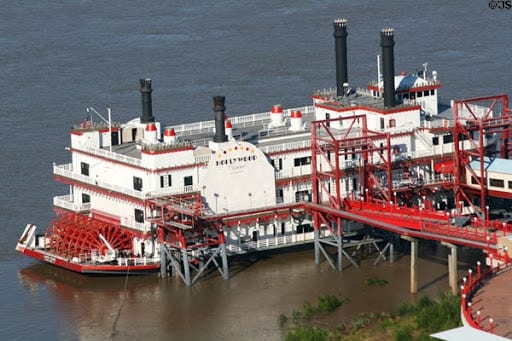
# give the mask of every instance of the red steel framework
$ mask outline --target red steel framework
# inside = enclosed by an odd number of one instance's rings
[[[341,195],[341,184],[342,176],[350,173],[344,167],[340,167],[341,159],[348,155],[352,155],[351,165],[357,173],[360,180],[359,189],[359,194],[374,197],[378,197],[387,202],[392,199],[392,179],[391,146],[389,133],[376,132],[368,129],[365,115],[356,115],[349,117],[342,117],[332,120],[322,120],[312,122],[311,127],[312,141],[311,145],[312,159],[312,174],[313,202],[317,204],[324,204],[332,208],[341,209],[343,205],[343,199]],[[342,122],[342,126],[347,128],[342,130],[332,129],[330,123],[338,120]],[[385,172],[385,179],[382,183],[376,174],[378,172]],[[334,184],[334,191],[332,191],[328,184]],[[315,219],[317,229],[319,226],[319,220]],[[320,212],[314,212],[320,218]]]
[[[315,231],[326,227],[336,239],[342,236],[341,219],[354,220],[403,235],[449,242],[483,249],[490,253],[497,247],[499,237],[507,235],[512,226],[501,222],[489,221],[488,217],[473,218],[458,218],[462,211],[451,213],[433,210],[428,198],[424,198],[416,207],[405,207],[392,200],[392,182],[391,146],[389,134],[371,131],[367,128],[365,115],[337,119],[344,121],[341,126],[349,128],[342,130],[332,129],[329,124],[335,120],[312,121],[312,172],[313,204],[311,208],[314,219]],[[453,130],[446,130],[454,134],[454,172],[455,178],[451,184],[441,184],[444,188],[455,187],[456,203],[462,199],[474,206],[469,188],[465,182],[465,170],[471,171],[469,163],[472,158],[480,161],[480,178],[484,180],[484,157],[486,153],[484,138],[490,134],[496,134],[501,140],[500,157],[506,158],[512,155],[512,120],[508,115],[508,98],[504,95],[499,95],[458,101],[454,103],[455,124]],[[359,155],[356,171],[360,180],[358,198],[352,194],[342,199],[340,188],[345,171],[340,168],[340,161],[347,153],[348,148],[348,154]],[[480,184],[480,204],[485,205],[486,186],[483,180]],[[329,184],[335,184],[332,192]]]
[[[475,194],[479,197],[479,205],[481,209],[486,207],[487,188],[486,165],[486,157],[490,160],[496,155],[491,151],[487,151],[484,142],[486,136],[497,135],[500,140],[499,158],[509,159],[512,155],[512,117],[509,116],[508,95],[490,96],[459,100],[453,102],[454,124],[453,132],[455,153],[454,157],[455,163],[454,171],[455,179],[455,194],[456,202],[466,202],[476,210],[473,200]],[[475,189],[467,183],[466,172],[470,173],[471,181],[478,185],[479,190],[475,193]],[[470,167],[471,161],[476,161],[480,164],[477,172]],[[465,149],[463,141],[468,141],[470,146]]]

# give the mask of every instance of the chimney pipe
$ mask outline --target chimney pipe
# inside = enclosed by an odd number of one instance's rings
[[[333,35],[335,39],[335,47],[336,69],[336,76],[337,96],[345,96],[345,87],[348,82],[347,59],[347,19],[336,19],[333,23],[334,27],[334,31]]]
[[[227,141],[227,137],[225,134],[225,125],[224,121],[225,113],[225,96],[213,96],[214,107],[213,107],[215,114],[215,133],[213,141],[219,143]]]
[[[394,64],[394,30],[390,28],[380,30],[381,38],[382,55],[383,67],[383,76],[384,98],[384,107],[394,107],[396,103],[395,102],[395,86],[394,79],[395,75]]]
[[[152,115],[152,105],[151,94],[152,90],[151,85],[151,79],[140,79],[140,89],[142,96],[142,115],[140,118],[140,123],[146,123],[155,122],[155,118]]]

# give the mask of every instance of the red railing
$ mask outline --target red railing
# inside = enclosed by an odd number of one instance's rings
[[[345,210],[354,212],[356,211],[365,216],[372,216],[372,219],[377,220],[401,227],[439,235],[465,239],[485,243],[489,252],[492,245],[496,244],[498,239],[498,235],[507,235],[512,230],[512,226],[503,222],[486,220],[474,217],[469,221],[467,226],[460,226],[451,223],[451,219],[456,219],[454,215],[444,211],[438,211],[428,208],[408,207],[396,205],[392,202],[388,203],[379,201],[367,200],[354,200],[344,199]]]
[[[481,269],[481,263],[477,262],[476,274],[473,273],[472,269],[468,270],[468,277],[463,277],[463,284],[461,287],[461,309],[462,317],[466,323],[470,327],[492,333],[494,333],[494,329],[495,325],[494,321],[491,317],[482,319],[480,310],[475,311],[472,305],[472,299],[473,297],[482,285],[493,277],[504,271],[508,271],[512,268],[507,251],[502,256],[495,252],[494,252],[489,254],[490,266],[489,268]]]

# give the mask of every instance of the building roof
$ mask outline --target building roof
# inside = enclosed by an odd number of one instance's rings
[[[492,159],[488,157],[484,157],[484,167],[487,172],[499,173],[506,174],[512,174],[512,160],[499,158],[494,158]],[[480,170],[480,163],[479,159],[475,159],[470,162],[470,167],[474,170]]]

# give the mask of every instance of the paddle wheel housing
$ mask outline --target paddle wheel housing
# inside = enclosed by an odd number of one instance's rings
[[[112,249],[116,251],[131,251],[134,234],[126,229],[122,229],[119,225],[99,220],[85,215],[72,213],[60,214],[50,225],[46,232],[46,239],[49,243],[47,246],[51,252],[66,258],[72,258],[76,257],[83,261],[90,260],[91,255],[95,253],[99,256],[106,256]]]

